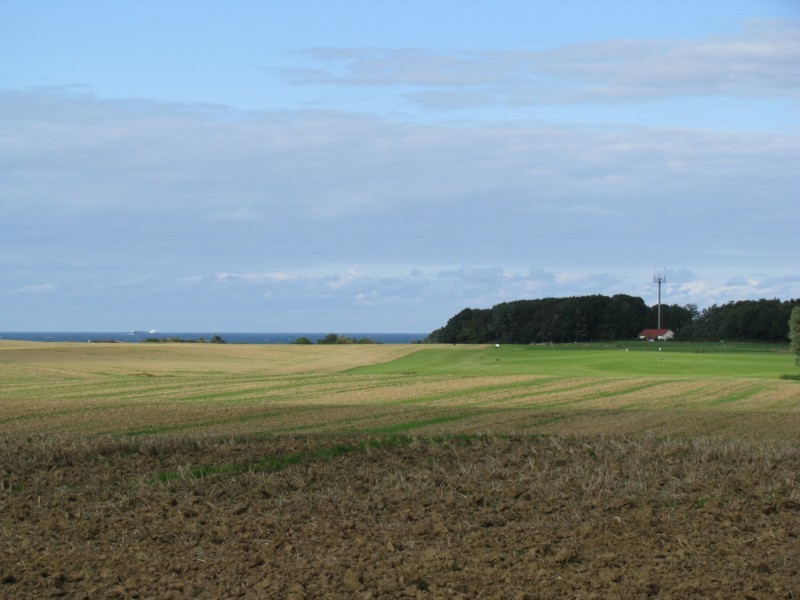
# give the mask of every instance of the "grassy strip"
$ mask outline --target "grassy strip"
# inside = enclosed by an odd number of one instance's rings
[[[217,420],[209,420],[197,422],[190,422],[174,425],[159,425],[128,430],[122,434],[129,437],[134,437],[146,435],[154,435],[177,431],[237,423],[240,423],[277,416],[283,413],[279,411],[271,411],[260,413],[243,415],[232,418]],[[99,435],[115,435],[113,433]]]
[[[752,396],[764,390],[766,386],[760,385],[752,386],[733,394],[707,402],[710,405],[715,405],[732,403]]]
[[[364,452],[371,448],[393,447],[410,444],[414,438],[410,436],[400,435],[392,435],[384,437],[367,440],[351,444],[337,444],[303,452],[265,457],[253,463],[244,464],[202,465],[191,467],[182,467],[172,470],[159,472],[154,479],[159,483],[168,483],[172,481],[184,479],[201,479],[207,477],[221,475],[234,475],[246,472],[277,472],[295,465],[322,460],[328,460],[344,455]]]
[[[364,453],[371,449],[381,449],[399,447],[422,442],[434,445],[446,443],[463,444],[478,439],[484,438],[484,434],[461,434],[442,434],[420,438],[414,436],[398,434],[386,435],[353,443],[339,443],[307,451],[265,457],[253,463],[214,465],[202,465],[191,467],[182,467],[172,470],[159,472],[153,480],[157,483],[166,483],[183,479],[202,479],[207,477],[224,475],[231,476],[247,472],[278,472],[293,466],[316,461],[329,460],[346,455]],[[432,423],[421,422],[416,427]]]

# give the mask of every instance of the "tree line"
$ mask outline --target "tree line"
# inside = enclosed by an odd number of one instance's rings
[[[316,344],[323,345],[363,344],[375,344],[378,343],[369,338],[364,337],[356,339],[347,336],[331,333],[321,338],[317,339]],[[312,344],[312,342],[307,336],[302,336],[291,342],[294,344],[305,345]]]
[[[208,341],[204,337],[194,338],[164,337],[166,338],[150,337],[142,339],[139,343],[202,343],[223,344],[227,343],[220,335],[213,335]]]
[[[516,344],[632,340],[644,329],[657,327],[659,307],[646,305],[641,298],[619,294],[611,297],[600,295],[524,300],[500,303],[488,309],[467,308],[450,318],[445,326],[432,332],[425,341],[431,343],[507,343]],[[731,302],[699,310],[695,304],[661,306],[661,328],[673,330],[677,339],[687,341],[749,341],[788,342],[790,312],[800,300],[763,300]]]

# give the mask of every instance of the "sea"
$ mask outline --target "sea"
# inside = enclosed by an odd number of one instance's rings
[[[0,332],[0,339],[7,340],[50,342],[83,342],[110,341],[122,343],[137,343],[148,338],[179,338],[185,340],[198,340],[202,338],[208,341],[215,335],[220,336],[226,343],[241,344],[289,344],[301,337],[306,337],[313,343],[329,334],[330,332],[323,333],[293,332],[273,333],[207,332],[133,331],[119,332],[79,331],[77,332]],[[337,335],[355,339],[368,338],[378,343],[395,344],[418,343],[427,337],[427,333],[337,333]]]

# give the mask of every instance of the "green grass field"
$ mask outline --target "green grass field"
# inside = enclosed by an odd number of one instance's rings
[[[479,374],[538,375],[561,377],[587,376],[604,377],[650,376],[655,377],[733,377],[776,378],[795,370],[792,357],[785,347],[751,344],[724,344],[671,343],[656,344],[641,342],[624,345],[590,344],[557,345],[483,347],[457,346],[444,351],[441,347],[425,349],[388,363],[356,368],[353,373],[386,373],[413,372],[423,374],[475,375]]]
[[[729,437],[795,439],[800,428],[800,382],[780,378],[798,370],[784,347],[725,345],[654,344],[606,345],[521,346],[258,346],[102,344],[39,344],[6,342],[0,345],[0,431],[15,435],[38,433],[93,436],[288,434],[430,434],[495,433],[499,434],[698,435]]]

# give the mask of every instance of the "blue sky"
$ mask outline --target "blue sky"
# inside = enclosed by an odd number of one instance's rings
[[[706,306],[744,298],[800,298],[800,118],[800,3],[792,1],[670,2],[313,2],[33,2],[0,2],[0,330],[344,331],[431,331],[464,307],[484,307],[519,298],[626,293],[656,303],[653,270],[666,268],[665,302]]]

